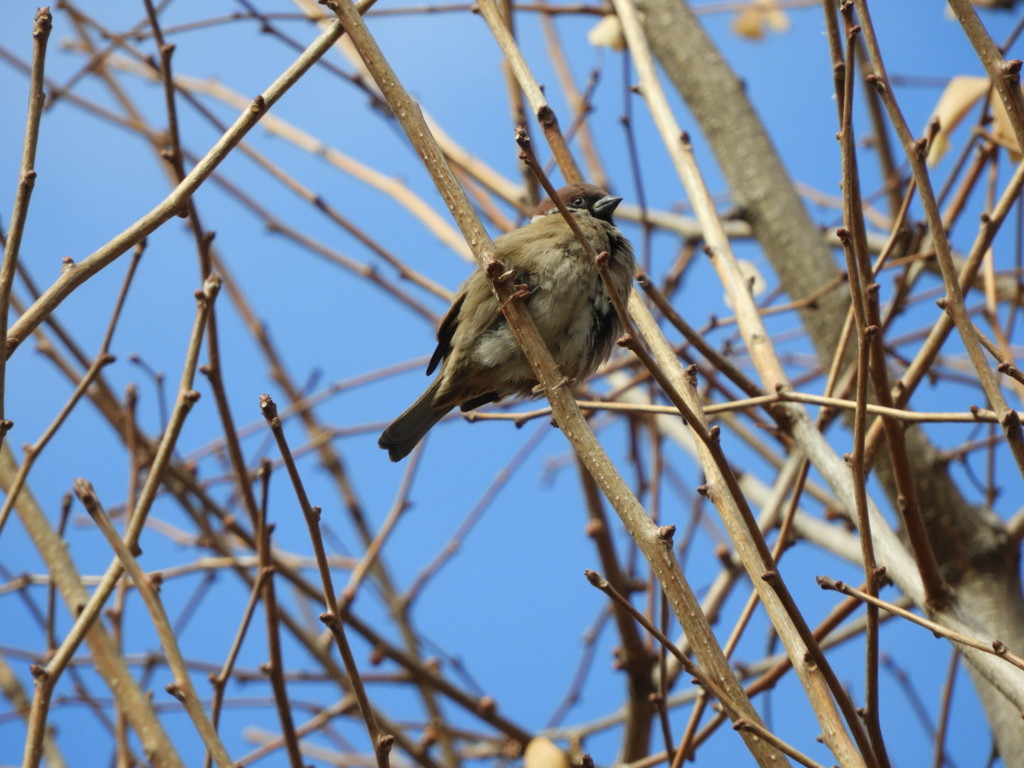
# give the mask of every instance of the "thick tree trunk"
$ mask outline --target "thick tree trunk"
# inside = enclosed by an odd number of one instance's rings
[[[810,295],[840,274],[834,256],[806,211],[744,89],[689,8],[679,0],[642,0],[645,29],[652,49],[674,86],[683,97],[713,150],[741,216],[746,219],[790,296],[796,299]],[[1009,647],[1019,652],[1024,646],[1024,601],[1021,590],[1019,550],[991,511],[967,504],[928,438],[918,429],[907,432],[908,452],[918,484],[918,496],[943,573],[973,616]],[[1024,735],[1019,712],[992,683],[970,670],[1000,750],[1008,765],[1024,752]],[[801,309],[803,323],[822,360],[830,360],[835,351],[849,301],[845,286],[822,296],[814,306]],[[885,455],[878,462],[877,471],[891,498],[895,494]]]

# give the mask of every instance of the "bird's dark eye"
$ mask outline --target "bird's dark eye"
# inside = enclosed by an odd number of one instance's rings
[[[581,208],[585,207],[584,198],[580,197],[577,197],[572,200],[571,207],[577,208]]]

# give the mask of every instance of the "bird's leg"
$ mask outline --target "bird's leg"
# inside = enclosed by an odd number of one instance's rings
[[[501,262],[496,259],[490,262],[487,266],[487,274],[494,284],[502,283],[510,279],[517,278],[521,279],[522,270],[510,269],[502,271],[504,266]],[[529,285],[522,283],[513,283],[513,293],[498,308],[498,312],[501,312],[505,304],[514,299],[524,299],[529,297],[533,290]]]
[[[567,386],[571,388],[575,386],[578,381],[574,378],[563,375],[560,381],[558,382],[550,388],[553,391],[559,388]],[[545,393],[545,386],[538,384],[532,388],[532,393],[536,395],[540,395]]]
[[[502,307],[509,301],[517,299],[528,299],[538,288],[525,283],[513,283],[513,292],[506,301],[502,303]],[[512,272],[510,271],[499,277],[499,279],[506,279]],[[501,306],[498,310],[501,311]]]
[[[494,283],[500,283],[505,281],[512,277],[515,273],[514,269],[504,270],[504,265],[496,259],[488,263],[486,271],[488,276]]]
[[[532,293],[539,289],[539,285],[530,285],[530,279],[532,275],[530,271],[525,269],[518,269],[515,276],[516,281],[513,285],[513,289],[518,297],[524,299],[528,298]]]
[[[513,296],[523,299],[528,298],[537,288],[524,283],[513,284],[514,293]]]

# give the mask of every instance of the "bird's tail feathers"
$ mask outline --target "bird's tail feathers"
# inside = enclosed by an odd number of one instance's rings
[[[388,451],[390,459],[395,462],[399,461],[409,454],[423,438],[432,426],[451,410],[451,406],[436,409],[434,402],[440,382],[439,378],[404,412],[393,421],[379,437],[378,446]]]

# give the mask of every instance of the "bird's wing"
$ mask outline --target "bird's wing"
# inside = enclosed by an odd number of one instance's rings
[[[451,350],[451,342],[457,328],[459,313],[467,295],[466,291],[461,291],[439,324],[437,332],[438,343],[427,366],[426,374],[430,376],[443,359]]]

